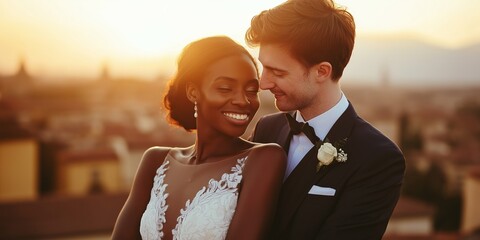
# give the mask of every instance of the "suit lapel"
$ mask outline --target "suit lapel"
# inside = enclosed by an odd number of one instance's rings
[[[348,137],[349,136],[354,124],[357,117],[357,115],[352,105],[350,103],[348,107],[345,111],[335,123],[332,127],[328,133],[326,137],[327,138],[332,142],[334,142]]]
[[[288,125],[289,124],[284,124],[282,128],[280,129],[278,137],[278,144],[282,146],[287,154],[288,154],[289,147],[291,138],[292,136],[290,133],[290,129]]]
[[[355,122],[357,115],[351,103],[349,103],[349,107],[346,110],[334,124],[331,129],[328,133],[326,137],[332,144],[342,141],[346,141],[344,146],[340,147],[348,154],[348,137],[349,137]],[[312,183],[313,184],[317,182],[324,176],[325,176],[328,171],[333,165],[338,164],[342,164],[336,161],[333,161],[330,166],[325,166],[321,168],[315,177]]]
[[[300,205],[308,193],[313,184],[317,182],[328,173],[329,166],[324,166],[316,173],[316,166],[318,162],[317,157],[317,150],[314,146],[305,156],[287,178],[283,185],[279,204],[279,208],[282,212],[280,220],[278,219],[280,229],[286,230],[296,210]],[[332,127],[326,137],[330,142],[334,143],[340,140],[347,139],[348,144],[348,137],[352,129],[357,116],[350,102],[349,106]],[[290,141],[290,137],[287,137],[288,146]],[[344,148],[343,149],[348,153],[348,149]],[[335,160],[332,164],[338,164]],[[287,129],[289,132],[289,128],[287,125]]]
[[[290,220],[295,212],[297,208],[303,200],[306,194],[311,186],[310,182],[311,183],[315,177],[317,160],[316,159],[317,152],[314,146],[305,156],[300,162],[297,166],[287,178],[283,185],[282,190],[280,197],[279,208],[282,211],[280,219],[278,219],[280,228],[285,230],[288,225]]]

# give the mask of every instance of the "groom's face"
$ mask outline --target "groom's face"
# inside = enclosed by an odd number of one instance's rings
[[[260,47],[259,56],[259,60],[262,64],[263,70],[260,80],[260,88],[263,90],[267,90],[271,91],[275,98],[275,103],[277,108],[282,111],[286,111],[301,110],[309,107],[318,93],[318,86],[310,75],[309,69],[308,69],[290,54],[286,47],[278,44],[262,44]]]

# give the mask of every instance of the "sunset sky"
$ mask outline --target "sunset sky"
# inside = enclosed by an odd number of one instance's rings
[[[89,0],[0,0],[0,75],[12,74],[17,67],[19,58],[25,59],[28,68],[34,75],[46,77],[62,76],[93,77],[98,75],[102,65],[108,65],[113,75],[124,76],[136,76],[144,78],[155,78],[174,67],[174,59],[184,45],[191,41],[205,36],[222,34],[230,36],[244,45],[243,37],[252,16],[284,1],[278,0],[183,0],[167,1],[163,0],[151,1]],[[357,26],[357,32],[360,37],[368,35],[376,37],[394,36],[413,38],[447,48],[459,48],[480,42],[480,0],[405,0],[401,1],[387,0],[338,0],[337,3],[347,8],[354,16]]]

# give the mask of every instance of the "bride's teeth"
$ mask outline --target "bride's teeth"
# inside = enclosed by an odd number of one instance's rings
[[[242,114],[228,113],[224,113],[225,116],[238,120],[246,120],[248,119],[248,115],[246,114]]]

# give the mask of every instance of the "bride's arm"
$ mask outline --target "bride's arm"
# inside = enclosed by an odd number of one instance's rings
[[[276,208],[277,199],[279,195],[286,166],[286,156],[284,150],[279,146],[275,144],[268,144],[255,147],[250,154],[245,166],[242,183],[242,188],[239,197],[235,213],[228,231],[227,239],[265,239],[270,229],[272,223]]]
[[[116,221],[112,235],[112,239],[141,239],[139,228],[142,215],[150,198],[150,192],[153,185],[153,180],[157,169],[163,161],[168,151],[166,148],[152,147],[145,152],[137,170],[131,190],[127,199]]]

